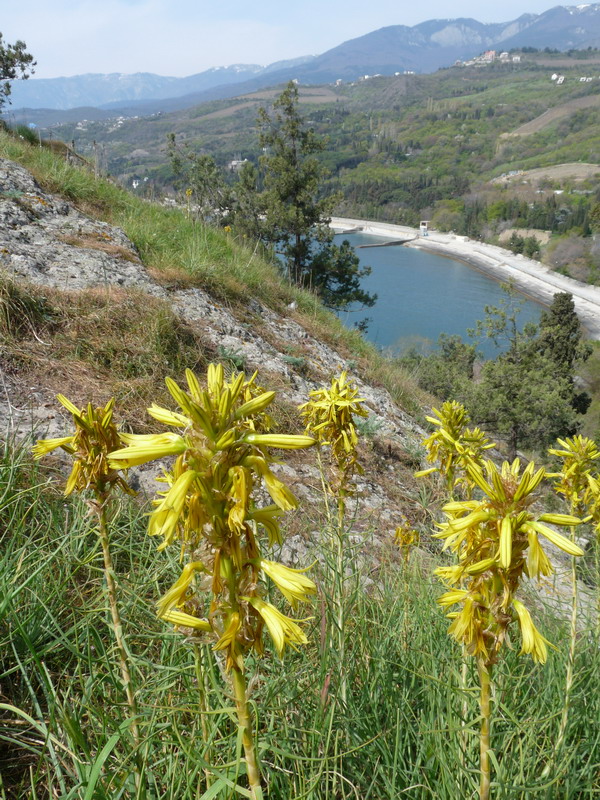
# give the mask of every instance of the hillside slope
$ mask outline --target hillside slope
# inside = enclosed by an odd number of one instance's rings
[[[378,432],[362,453],[369,464],[368,478],[360,483],[359,527],[366,526],[388,540],[402,515],[412,470],[420,461],[414,454],[422,429],[416,420],[398,405],[376,376],[378,355],[355,335],[342,329],[338,321],[316,307],[314,298],[287,290],[274,273],[269,276],[282,295],[278,298],[250,291],[252,254],[237,276],[239,297],[198,274],[176,270],[174,261],[161,267],[143,262],[142,252],[153,248],[137,247],[122,229],[84,213],[71,202],[42,188],[26,168],[10,160],[0,159],[0,302],[6,321],[0,328],[3,343],[0,366],[4,391],[0,399],[0,436],[61,435],[68,423],[56,412],[55,393],[62,392],[80,404],[116,396],[121,418],[138,430],[152,429],[143,409],[153,400],[166,401],[162,380],[167,374],[180,380],[187,365],[201,373],[211,359],[251,372],[258,368],[261,385],[279,390],[276,417],[286,428],[301,429],[296,406],[306,400],[310,390],[327,382],[344,368],[349,369],[370,409],[372,430]],[[185,236],[184,227],[192,225],[197,249],[207,246],[207,230],[187,220],[183,213],[139,203],[137,214],[165,215],[173,237]],[[292,481],[298,494],[315,504],[315,471],[298,456]],[[109,184],[94,184],[91,176],[66,168],[49,153],[45,168],[46,182],[52,178],[47,166],[73,178],[81,178],[91,191],[118,192],[122,202],[130,198]],[[392,389],[403,381],[406,398],[412,396],[412,410],[420,395],[408,379],[381,360],[382,375]],[[312,321],[309,325],[301,307],[312,303]],[[0,153],[5,155],[11,142],[0,139]],[[228,245],[225,234],[214,232],[221,246]],[[151,492],[153,473],[141,482]],[[21,145],[23,156],[38,156]],[[154,237],[158,229],[154,216]]]

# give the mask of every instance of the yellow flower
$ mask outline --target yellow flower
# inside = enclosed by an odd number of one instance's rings
[[[73,447],[71,446],[75,436],[67,436],[69,437],[54,438],[52,439],[40,440],[33,446],[32,451],[35,458],[38,459],[58,448],[62,448],[71,455],[74,451]]]
[[[187,494],[196,477],[196,472],[189,470],[178,477],[165,496],[151,515],[148,530],[149,535],[156,536],[160,535],[164,537],[164,542],[157,548],[161,550],[172,541],[177,525],[185,506]]]
[[[547,659],[547,648],[548,640],[543,637],[536,628],[528,610],[520,601],[513,599],[512,604],[517,613],[522,635],[522,646],[521,653],[527,653],[531,654],[534,660],[539,663],[545,663]]]
[[[165,433],[156,435],[121,434],[121,439],[128,446],[111,453],[109,463],[113,467],[118,469],[141,465],[150,461],[169,456],[183,453],[187,448],[187,442],[180,436],[173,433]]]
[[[82,411],[60,393],[57,398],[72,415],[76,431],[70,436],[43,440],[39,440],[33,448],[34,458],[40,458],[60,447],[73,457],[73,466],[65,487],[65,496],[76,490],[81,491],[91,489],[99,496],[105,497],[111,486],[118,485],[124,491],[130,494],[135,494],[117,471],[122,465],[115,467],[109,463],[110,455],[117,450],[120,444],[118,431],[113,421],[114,398],[103,407],[94,407],[89,403]]]
[[[242,597],[241,599],[246,601],[258,612],[263,619],[268,629],[280,658],[283,654],[286,643],[296,649],[295,645],[304,644],[308,642],[307,638],[304,633],[295,621],[283,614],[271,604],[266,602],[255,596],[251,597]]]
[[[195,617],[187,613],[175,609],[171,609],[164,614],[161,618],[166,621],[171,623],[177,627],[191,628],[197,630],[208,632],[212,630],[210,623],[206,620]]]
[[[310,595],[316,594],[316,586],[313,581],[304,575],[308,568],[304,569],[295,569],[287,567],[277,562],[261,559],[260,564],[261,569],[271,578],[278,588],[294,608],[296,609],[298,601],[307,602],[310,600]]]
[[[179,578],[165,594],[161,598],[157,604],[157,615],[161,618],[165,618],[165,614],[175,606],[179,606],[183,604],[185,600],[187,591],[192,583],[196,572],[205,570],[202,562],[193,562],[186,565],[183,569]]]
[[[275,434],[258,434],[250,433],[244,439],[245,442],[259,446],[265,446],[283,449],[300,449],[309,447],[316,444],[316,440],[310,436]]]

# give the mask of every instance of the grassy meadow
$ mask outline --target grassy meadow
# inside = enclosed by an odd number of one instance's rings
[[[131,657],[139,707],[145,796],[137,794],[133,778],[135,761],[109,619],[98,538],[84,502],[64,501],[51,470],[33,464],[27,450],[5,447],[0,464],[0,510],[2,586],[0,688],[1,797],[93,800],[137,797],[191,800],[244,796],[240,744],[232,702],[209,650],[196,649],[155,617],[155,600],[177,575],[179,559],[156,553],[156,541],[146,535],[146,517],[134,503],[123,501],[110,526],[123,623]],[[416,562],[403,567],[391,553],[379,566],[368,591],[348,590],[347,650],[343,674],[350,690],[344,707],[337,696],[341,674],[331,669],[330,645],[322,635],[329,589],[317,578],[321,590],[307,627],[309,645],[287,653],[282,663],[272,651],[249,665],[251,702],[259,711],[256,731],[267,796],[274,800],[364,798],[475,798],[478,784],[478,709],[474,675],[470,673],[465,692],[460,689],[461,649],[446,636],[447,623],[434,601],[441,589],[429,579],[427,567]],[[556,761],[552,759],[563,696],[567,638],[566,627],[547,617],[541,629],[558,647],[541,667],[511,651],[498,669],[492,734],[496,756],[494,798],[571,800],[600,797],[600,711],[598,642],[583,632],[578,646],[575,686],[565,750]],[[206,729],[199,717],[198,658],[208,672]],[[468,750],[463,758],[459,732],[467,733]],[[214,779],[207,790],[205,769]],[[550,759],[550,775],[540,777]]]

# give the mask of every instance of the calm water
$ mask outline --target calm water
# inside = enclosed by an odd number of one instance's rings
[[[412,346],[427,352],[433,349],[441,333],[458,334],[467,339],[467,329],[474,327],[477,319],[484,319],[484,305],[498,306],[504,296],[500,284],[460,262],[408,247],[394,246],[356,249],[362,263],[372,267],[372,274],[363,280],[363,288],[371,293],[378,293],[378,300],[373,308],[341,314],[342,319],[349,326],[366,316],[372,319],[366,337],[383,349],[397,354]],[[542,306],[524,298],[519,318],[519,327],[530,321],[538,322]],[[336,236],[336,242],[346,238],[354,245],[381,243],[384,238],[360,234]],[[485,356],[492,357],[497,353],[493,343],[483,340],[479,348]]]

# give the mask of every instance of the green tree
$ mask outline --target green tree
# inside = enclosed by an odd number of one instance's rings
[[[264,223],[265,207],[264,197],[259,189],[260,176],[256,167],[252,162],[248,161],[243,164],[238,174],[238,180],[232,190],[232,202],[230,219],[235,231],[245,239],[261,241],[264,237],[265,221]]]
[[[474,364],[477,354],[476,347],[463,341],[459,335],[441,334],[438,340],[438,348],[429,355],[425,355],[412,348],[403,354],[399,360],[401,364],[413,374],[419,386],[444,401],[452,399],[468,405],[473,389]]]
[[[1,33],[0,35],[0,82],[0,109],[10,96],[11,90],[11,85],[10,81],[17,79],[27,79],[34,70],[36,63],[33,59],[33,56],[26,51],[26,46],[25,42],[18,40],[12,45],[5,42]]]
[[[574,377],[577,364],[586,361],[592,353],[592,345],[582,340],[582,328],[576,312],[573,297],[570,293],[555,293],[551,307],[542,313],[540,323],[539,348],[554,363],[556,372],[567,380],[571,388],[572,406],[580,414],[585,414],[591,403],[591,397],[585,392],[580,392],[576,390]]]
[[[523,254],[532,259],[540,255],[540,244],[538,239],[534,236],[529,236],[524,239]]]
[[[488,336],[497,346],[507,348],[500,355],[484,364],[469,408],[473,417],[507,441],[510,459],[516,458],[518,448],[527,447],[537,449],[548,445],[558,436],[570,435],[577,430],[577,416],[573,407],[572,379],[557,370],[555,362],[541,346],[536,325],[528,324],[519,332],[518,317],[520,306],[513,290],[508,286],[508,299],[502,301],[499,307],[485,306],[485,319],[478,322],[474,334]]]
[[[332,232],[329,226],[330,216],[337,197],[321,197],[319,193],[325,172],[315,155],[324,149],[324,142],[306,125],[298,110],[298,88],[291,81],[274,103],[271,112],[261,108],[258,115],[259,141],[264,153],[260,161],[264,176],[265,225],[262,238],[273,246],[282,260],[283,267],[290,280],[299,285],[316,290],[327,305],[339,309],[357,301],[370,308],[377,298],[360,288],[361,278],[369,274],[371,268],[359,266],[359,260],[347,241],[340,246],[334,245]]]
[[[177,188],[185,192],[196,215],[205,222],[223,221],[228,213],[232,202],[230,189],[226,184],[221,171],[211,156],[197,153],[187,146],[182,147],[177,143],[175,133],[170,133],[167,138],[167,148],[172,170],[176,178],[175,184]]]

